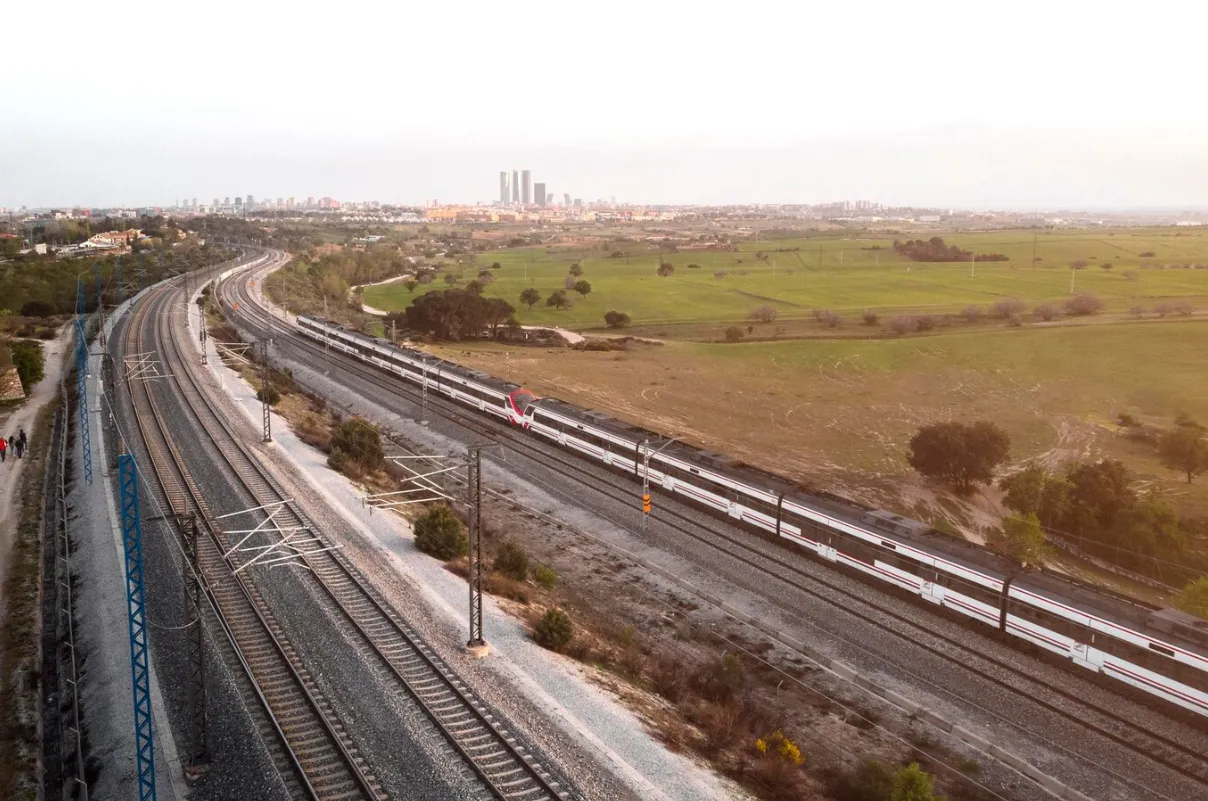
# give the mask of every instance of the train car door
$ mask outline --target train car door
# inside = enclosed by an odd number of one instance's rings
[[[941,585],[935,582],[924,580],[921,586],[920,591],[923,598],[937,604],[942,604],[945,594],[945,588]]]
[[[1075,641],[1070,648],[1070,654],[1073,661],[1083,667],[1099,672],[1103,669],[1103,658],[1101,652],[1082,643]]]

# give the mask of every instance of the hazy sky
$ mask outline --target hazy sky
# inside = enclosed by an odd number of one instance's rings
[[[649,202],[816,202],[843,199],[954,206],[1208,206],[1208,60],[1203,53],[1208,14],[1202,2],[958,2],[771,3],[641,2],[269,3],[265,2],[125,3],[119,13],[101,3],[66,0],[53,8],[20,2],[5,10],[6,35],[0,67],[0,205],[169,204],[179,197],[327,195],[346,200],[475,202],[496,199],[499,169],[529,168],[557,194]]]

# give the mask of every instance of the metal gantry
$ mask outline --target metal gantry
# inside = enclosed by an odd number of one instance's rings
[[[191,514],[185,519],[177,519],[185,546],[185,553],[189,563],[185,571],[185,605],[189,662],[188,685],[188,702],[190,713],[190,734],[188,760],[185,771],[194,775],[200,774],[209,762],[207,709],[205,675],[204,634],[202,626],[202,580],[200,563],[198,557],[198,530],[196,516]]]
[[[468,558],[469,610],[469,636],[467,647],[473,649],[482,647],[486,645],[483,635],[483,614],[482,610],[483,576],[481,510],[481,446],[470,446],[468,450],[467,471],[467,499],[469,526]]]
[[[266,339],[261,341],[262,347],[263,368],[261,393],[263,422],[263,442],[272,442],[271,427],[271,412],[270,395],[272,390],[271,385],[271,372],[269,358],[269,347],[272,339]]]
[[[138,801],[153,801],[156,797],[153,726],[150,690],[149,661],[143,568],[141,520],[138,493],[138,473],[135,458],[129,454],[121,454],[118,459],[119,481],[129,629],[138,789]]]

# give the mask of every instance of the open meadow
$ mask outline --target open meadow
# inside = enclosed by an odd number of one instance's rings
[[[1002,254],[1008,261],[926,263],[911,261],[893,250],[893,237],[841,238],[833,234],[743,242],[735,250],[670,251],[656,243],[605,243],[593,248],[516,248],[478,254],[473,263],[447,265],[462,287],[494,263],[500,264],[483,294],[511,302],[523,324],[556,325],[580,330],[603,328],[604,313],[612,309],[630,315],[636,333],[691,339],[720,339],[726,326],[745,321],[756,307],[772,306],[787,337],[825,333],[799,323],[812,320],[814,309],[829,309],[844,316],[844,336],[870,336],[878,331],[859,327],[860,314],[869,309],[885,319],[896,313],[957,313],[969,305],[987,306],[1005,298],[1021,298],[1029,311],[1040,302],[1061,305],[1073,291],[1093,293],[1103,301],[1106,313],[1121,317],[1137,306],[1148,309],[1162,302],[1185,299],[1195,308],[1208,309],[1208,230],[1168,228],[1064,232],[1024,231],[942,235],[945,242],[979,254]],[[385,310],[403,309],[416,294],[449,286],[440,276],[436,282],[409,290],[404,283],[365,288],[364,303]],[[567,289],[575,305],[564,311],[546,306],[545,299],[563,286],[571,264],[579,263],[592,291],[585,297]],[[518,301],[521,291],[536,288],[542,299],[530,310]],[[670,277],[656,275],[660,260],[675,267]]]
[[[462,343],[433,349],[452,359],[504,376],[537,392],[603,410],[847,496],[900,509],[931,521],[947,520],[964,531],[997,523],[994,492],[966,502],[946,496],[913,473],[905,461],[906,443],[920,425],[948,419],[996,421],[1011,435],[1013,467],[1035,458],[1052,467],[1068,460],[1111,456],[1125,460],[1147,486],[1164,488],[1186,513],[1208,514],[1208,478],[1187,486],[1179,475],[1160,466],[1151,446],[1128,440],[1114,422],[1125,411],[1145,422],[1168,427],[1178,411],[1208,423],[1208,383],[1203,380],[1208,344],[1208,323],[1192,320],[1150,321],[1094,326],[952,331],[926,336],[876,340],[802,340],[729,344],[684,342],[638,346],[620,353]]]

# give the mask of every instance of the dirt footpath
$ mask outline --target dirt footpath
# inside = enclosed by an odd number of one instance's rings
[[[0,436],[17,435],[22,427],[31,436],[36,416],[58,392],[66,355],[71,347],[70,326],[63,326],[55,339],[44,343],[45,373],[44,379],[34,386],[24,402],[18,406],[0,413]],[[19,510],[16,507],[16,490],[24,473],[26,460],[16,458],[15,451],[9,450],[4,463],[0,465],[0,575],[6,575]],[[5,603],[3,592],[3,582],[0,582],[0,621],[4,617]]]

